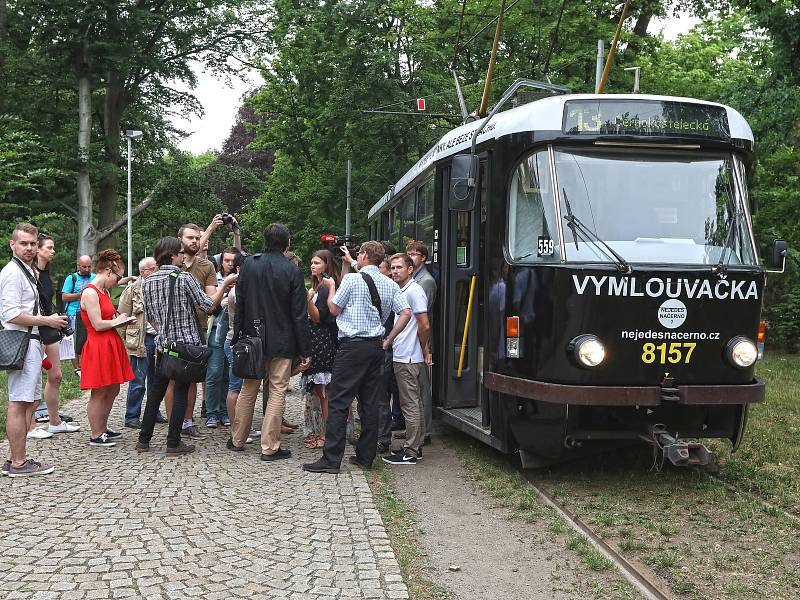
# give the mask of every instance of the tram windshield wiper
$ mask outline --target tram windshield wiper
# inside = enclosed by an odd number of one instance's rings
[[[739,204],[733,195],[733,190],[728,182],[728,193],[729,197],[734,203],[734,211],[729,222],[729,227],[719,260],[716,265],[712,268],[712,273],[719,275],[725,275],[727,272],[727,267],[734,252],[734,246],[738,240],[737,232],[741,216],[741,212]]]
[[[567,213],[564,217],[573,233],[576,249],[578,248],[578,233],[582,236],[586,242],[593,242],[596,247],[614,262],[620,272],[627,274],[632,272],[632,268],[628,262],[606,242],[589,228],[573,214],[565,188],[562,188]]]

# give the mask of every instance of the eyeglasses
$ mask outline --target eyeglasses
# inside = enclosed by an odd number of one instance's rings
[[[123,278],[123,274],[119,272],[115,269],[114,268],[110,268],[111,272],[118,278],[116,279],[121,279]]]
[[[411,257],[412,256],[422,256],[424,255],[418,252],[407,252],[407,255]]]

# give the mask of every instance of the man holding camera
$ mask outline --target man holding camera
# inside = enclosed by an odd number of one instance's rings
[[[28,331],[30,335],[22,369],[7,371],[8,397],[7,432],[10,449],[10,458],[2,467],[2,472],[10,477],[20,477],[46,474],[54,472],[54,467],[26,458],[26,438],[28,427],[41,395],[41,374],[43,350],[39,337],[39,325],[61,330],[69,323],[67,317],[59,314],[41,315],[37,305],[39,301],[36,276],[32,266],[37,254],[38,230],[34,225],[27,223],[18,223],[13,231],[10,244],[13,255],[11,260],[0,272],[0,323],[5,330]]]

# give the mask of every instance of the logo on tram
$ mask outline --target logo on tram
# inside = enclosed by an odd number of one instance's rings
[[[742,300],[758,299],[758,287],[756,281],[745,281],[730,279],[721,279],[717,281],[668,277],[664,279],[653,277],[643,281],[633,277],[599,276],[592,275],[586,276],[571,275],[577,294],[592,293],[597,296],[649,297],[656,298],[660,297],[697,299]]]
[[[686,319],[687,315],[687,309],[684,303],[676,299],[669,299],[662,303],[658,310],[658,320],[663,326],[669,329],[674,329],[680,327]]]

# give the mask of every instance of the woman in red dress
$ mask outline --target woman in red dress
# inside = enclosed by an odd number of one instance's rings
[[[82,292],[80,300],[80,314],[87,331],[87,338],[81,357],[81,390],[90,389],[91,393],[87,409],[87,414],[91,430],[89,445],[107,447],[115,446],[114,438],[119,437],[119,433],[108,429],[107,420],[121,384],[134,379],[127,352],[121,339],[115,328],[127,322],[130,318],[124,313],[118,316],[109,294],[108,290],[117,284],[123,276],[123,268],[120,255],[112,248],[99,253],[95,270],[96,276],[92,283],[87,285]]]

